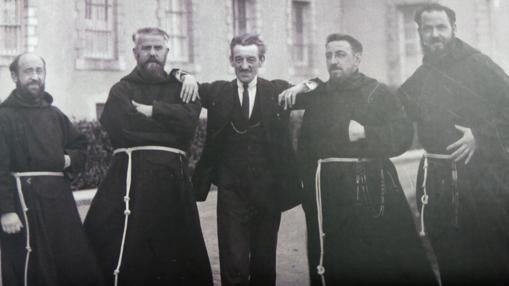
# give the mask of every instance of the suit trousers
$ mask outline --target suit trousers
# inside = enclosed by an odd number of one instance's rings
[[[222,166],[219,173],[217,215],[219,251],[221,274],[221,281],[223,286],[234,285],[262,285],[266,286],[275,285],[276,279],[276,257],[277,239],[281,216],[279,209],[258,204],[255,194],[264,188],[271,188],[273,184],[271,172],[266,170],[271,168],[262,168],[263,172],[254,174],[250,168],[234,168]]]

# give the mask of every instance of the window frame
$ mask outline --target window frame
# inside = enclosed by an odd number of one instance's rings
[[[120,12],[122,8],[122,0],[104,0],[104,3],[96,3],[98,0],[76,0],[78,16],[77,19],[77,38],[75,68],[78,70],[125,70],[124,50],[118,39],[123,36],[123,30],[121,30],[122,17],[123,13]],[[111,33],[107,42],[108,44],[107,49],[111,49],[108,53],[103,55],[97,54],[94,55],[93,50],[97,47],[92,47],[92,53],[87,48],[91,31],[98,32]],[[92,17],[94,5],[104,5],[105,14],[103,19],[95,19]],[[100,43],[104,43],[102,40]]]

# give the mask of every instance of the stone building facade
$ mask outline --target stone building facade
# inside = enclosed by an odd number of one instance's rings
[[[327,79],[324,55],[324,40],[327,34],[334,32],[346,32],[358,37],[365,46],[362,71],[396,87],[420,63],[420,47],[412,19],[416,5],[426,1],[410,0],[0,0],[0,98],[4,99],[14,87],[8,71],[8,65],[15,55],[24,51],[33,51],[45,57],[47,64],[47,90],[54,96],[56,105],[77,119],[95,119],[97,105],[103,103],[111,86],[134,67],[131,35],[138,27],[155,26],[163,28],[170,34],[168,68],[180,67],[194,74],[201,81],[211,81],[217,79],[234,79],[234,74],[228,60],[229,52],[228,45],[233,35],[247,31],[259,33],[268,45],[267,59],[260,75],[267,78],[281,78],[294,82],[317,76]],[[491,56],[505,68],[509,68],[509,55],[504,53],[509,47],[508,21],[509,1],[497,0],[439,0],[457,10],[459,36]]]

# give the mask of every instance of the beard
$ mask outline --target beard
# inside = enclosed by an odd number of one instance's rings
[[[454,36],[454,32],[449,39],[441,37],[432,38],[429,40],[429,44],[425,44],[422,38],[421,36],[421,47],[424,55],[427,56],[437,58],[435,57],[440,57],[444,55],[449,51],[455,35]]]
[[[159,79],[164,79],[166,78],[166,74],[164,70],[164,65],[160,62],[154,59],[150,59],[143,63],[140,67],[142,73],[150,79],[161,80]]]
[[[17,89],[24,95],[37,100],[41,98],[42,98],[42,93],[43,95],[45,89],[45,85],[43,82],[37,81],[32,81],[26,84],[22,84],[18,81],[16,84]]]
[[[342,83],[347,80],[354,74],[358,71],[358,68],[347,68],[345,69],[335,65],[331,65],[328,67],[329,77],[331,82],[338,83]]]

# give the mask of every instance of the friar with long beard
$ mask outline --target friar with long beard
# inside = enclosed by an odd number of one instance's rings
[[[418,139],[426,152],[420,164],[417,186],[417,196],[422,220],[421,233],[429,237],[437,258],[442,285],[509,285],[509,234],[507,173],[509,169],[509,78],[505,72],[488,57],[455,36],[456,30],[456,15],[452,9],[438,4],[429,4],[420,8],[415,15],[424,55],[423,63],[401,87],[399,93],[409,116],[417,125]]]
[[[182,84],[163,71],[169,49],[166,45],[169,35],[157,28],[142,28],[133,35],[134,46],[133,52],[138,64],[133,71],[112,87],[100,121],[105,128],[115,149],[112,163],[93,201],[84,225],[96,251],[106,282],[111,285],[212,285],[212,275],[200,225],[195,199],[191,190],[187,166],[186,152],[189,148],[196,128],[201,107],[199,101],[187,104],[180,99]]]

